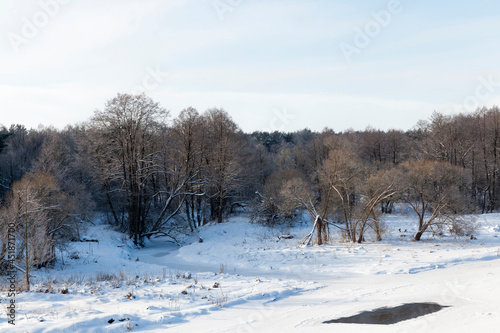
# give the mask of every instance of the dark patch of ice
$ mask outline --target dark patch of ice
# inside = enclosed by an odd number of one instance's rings
[[[323,322],[326,324],[341,323],[364,324],[388,325],[415,318],[436,312],[446,307],[435,303],[410,303],[390,308],[385,307],[376,309],[371,311],[366,311],[350,317],[346,317]]]

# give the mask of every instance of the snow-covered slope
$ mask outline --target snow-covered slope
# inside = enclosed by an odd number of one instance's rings
[[[330,245],[301,247],[298,240],[309,231],[310,224],[302,224],[293,228],[284,227],[272,229],[249,223],[243,216],[226,223],[204,227],[180,248],[164,240],[152,240],[145,249],[134,249],[123,235],[100,223],[89,229],[86,237],[100,242],[73,243],[64,253],[64,265],[58,265],[57,269],[37,271],[33,291],[19,294],[16,299],[18,306],[16,326],[8,325],[6,315],[0,318],[0,331],[39,332],[107,332],[140,331],[163,332],[359,332],[369,330],[375,332],[467,332],[480,329],[496,330],[500,322],[500,214],[477,216],[481,226],[476,240],[429,236],[420,242],[409,241],[414,230],[414,220],[410,217],[393,215],[386,217],[389,233],[384,241],[360,244],[342,243],[337,235]],[[385,306],[393,306],[413,302],[434,302],[448,306],[439,312],[391,325],[322,324],[326,321]],[[5,307],[9,300],[3,292],[1,304]],[[284,239],[282,235],[292,235],[292,239]]]

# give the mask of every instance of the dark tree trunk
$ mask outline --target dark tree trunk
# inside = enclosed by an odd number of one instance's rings
[[[324,226],[322,225],[324,225],[321,217],[318,217],[317,220],[317,245],[322,245],[323,243],[323,235],[324,229],[323,231]]]

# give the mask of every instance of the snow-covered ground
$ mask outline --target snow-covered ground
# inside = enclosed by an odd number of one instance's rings
[[[389,232],[384,241],[359,244],[342,243],[334,232],[334,241],[329,245],[300,247],[299,242],[311,227],[305,223],[292,228],[282,227],[272,229],[249,223],[245,217],[233,218],[230,222],[203,227],[180,248],[163,239],[152,240],[145,249],[134,249],[123,235],[102,224],[89,228],[85,238],[100,240],[96,242],[72,243],[64,253],[64,264],[59,264],[56,269],[37,271],[33,291],[19,294],[16,299],[17,307],[16,326],[8,325],[6,315],[0,316],[0,332],[124,332],[128,331],[169,332],[363,332],[469,332],[484,329],[494,332],[500,328],[500,213],[476,217],[481,226],[476,235],[477,240],[426,235],[421,242],[412,242],[411,237],[415,231],[415,218],[395,215],[385,217]],[[414,302],[434,302],[448,307],[438,312],[390,325],[326,324],[322,322],[386,306],[395,306]],[[1,304],[5,310],[9,299],[2,292]],[[288,234],[293,235],[292,239],[278,238]]]

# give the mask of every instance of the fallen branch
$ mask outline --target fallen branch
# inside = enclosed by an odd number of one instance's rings
[[[311,232],[304,237],[301,242],[302,245],[308,245],[310,244],[315,230],[317,225],[317,223],[320,217],[321,216],[317,215],[316,216]]]
[[[167,237],[171,238],[176,245],[181,246],[180,241],[179,241],[174,237],[166,232],[162,231],[155,231],[151,232],[141,235],[142,237],[146,237],[148,238],[153,237],[157,238],[162,237]]]

